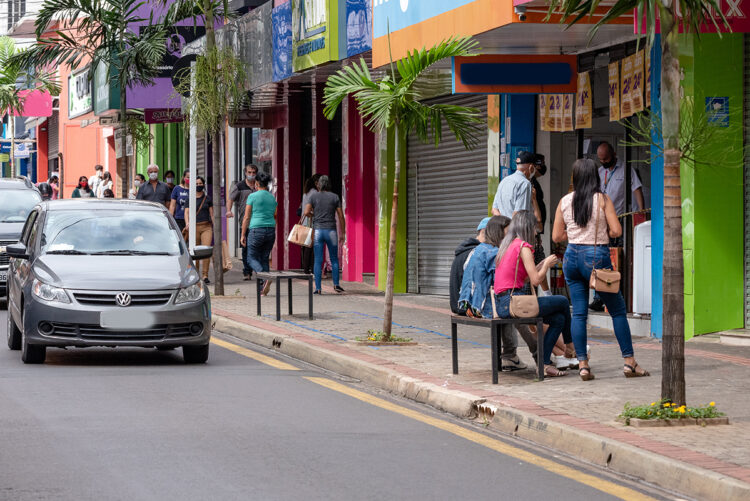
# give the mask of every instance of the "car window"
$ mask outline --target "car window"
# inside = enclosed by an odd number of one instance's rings
[[[34,211],[34,219],[31,224],[31,227],[28,240],[26,245],[29,250],[33,249],[35,245],[39,227],[41,219],[39,216],[39,211]]]
[[[75,254],[164,254],[174,255],[184,252],[181,235],[172,226],[164,213],[153,211],[126,211],[102,210],[94,212],[86,210],[67,210],[65,211],[49,211],[46,216],[42,238],[42,253]]]
[[[24,245],[28,245],[29,237],[31,233],[31,230],[35,222],[38,215],[38,211],[33,211],[28,217],[24,226],[21,237],[20,242],[24,244]]]
[[[0,203],[0,223],[21,223],[27,220],[29,214],[36,204],[41,201],[41,197],[37,191],[33,190],[23,190],[12,189],[8,190],[2,190],[2,203]]]

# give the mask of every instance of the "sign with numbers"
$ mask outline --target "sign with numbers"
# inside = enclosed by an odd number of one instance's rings
[[[643,111],[646,105],[644,102],[644,54],[644,49],[631,56],[633,60],[633,69],[632,74],[633,76],[631,94],[632,94],[632,109],[633,113],[637,113]]]
[[[544,131],[557,132],[572,131],[574,127],[573,109],[574,103],[574,94],[539,94],[540,128]]]
[[[548,108],[547,103],[548,103],[549,95],[545,94],[539,94],[539,119],[540,129],[543,131],[550,131],[547,121],[548,112]]]
[[[651,106],[651,52],[652,51],[648,50],[645,55],[645,77],[644,75],[645,83],[645,106],[647,107]]]
[[[634,72],[633,74],[634,63],[633,56],[628,56],[621,61],[621,73],[620,77],[621,83],[620,118],[623,119],[632,115],[633,113],[633,102]]]
[[[562,94],[563,109],[562,110],[562,131],[570,131],[574,130],[573,104],[574,100],[574,94]]]
[[[590,79],[589,72],[578,73],[575,115],[575,129],[592,128],[592,101]]]
[[[619,61],[617,61],[608,65],[609,84],[608,88],[609,96],[610,121],[618,121],[620,118],[620,89],[619,66]]]

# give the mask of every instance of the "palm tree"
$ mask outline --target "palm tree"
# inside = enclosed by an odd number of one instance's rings
[[[127,110],[126,89],[138,85],[145,86],[152,85],[159,72],[159,67],[166,52],[166,27],[154,22],[153,14],[146,18],[137,13],[145,2],[138,0],[44,0],[35,22],[36,42],[31,48],[19,54],[16,60],[22,67],[46,68],[67,65],[73,70],[84,64],[91,64],[92,70],[101,64],[107,66],[108,76],[120,84],[120,115],[124,125]],[[125,186],[130,186],[130,176],[126,146],[127,133],[121,136],[125,172]],[[153,26],[139,34],[131,31],[132,23],[147,23]],[[45,35],[56,25],[51,35]]]
[[[421,95],[414,86],[430,66],[447,58],[473,55],[478,46],[470,37],[448,38],[429,49],[409,51],[407,56],[396,63],[397,73],[392,61],[390,65],[390,74],[374,81],[363,58],[359,63],[346,66],[330,77],[324,90],[324,114],[329,120],[333,118],[339,105],[350,95],[356,100],[360,115],[366,119],[365,125],[372,130],[380,133],[391,128],[395,128],[395,165],[391,222],[385,293],[385,306],[383,330],[383,339],[387,341],[391,335],[396,246],[400,160],[399,148],[411,132],[415,132],[418,138],[426,144],[432,138],[437,148],[441,140],[441,127],[443,120],[455,136],[468,150],[477,144],[479,113],[477,109],[445,104],[428,105],[420,102]]]
[[[15,160],[14,141],[15,137],[14,122],[14,115],[23,111],[25,98],[30,90],[37,90],[46,91],[55,94],[59,94],[59,87],[54,77],[45,71],[29,72],[22,66],[12,61],[13,57],[19,54],[14,41],[8,37],[0,37],[0,110],[4,113],[8,113],[10,117],[10,130],[11,142],[10,157],[11,177],[15,176]]]
[[[680,96],[679,35],[680,27],[687,31],[699,34],[701,26],[711,23],[717,28],[728,25],[717,0],[617,0],[592,28],[592,35],[603,25],[634,10],[639,23],[645,18],[647,32],[646,45],[650,47],[655,39],[657,19],[660,23],[662,63],[661,70],[661,115],[664,162],[664,220],[663,301],[662,398],[681,405],[686,403],[684,366],[684,271],[682,241],[682,206],[680,180],[680,162],[682,155],[680,147]],[[548,19],[553,15],[562,14],[561,22],[566,22],[571,25],[592,14],[600,8],[600,0],[550,0]],[[715,20],[718,12],[719,21]]]

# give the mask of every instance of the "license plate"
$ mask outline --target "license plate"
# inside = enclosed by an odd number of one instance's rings
[[[4,282],[3,283],[7,282],[7,273],[6,271],[2,271],[1,273],[0,271],[0,282]]]
[[[154,326],[154,318],[153,313],[137,311],[126,309],[114,310],[101,312],[100,317],[100,324],[102,328],[110,329],[133,330],[139,330],[148,328]]]

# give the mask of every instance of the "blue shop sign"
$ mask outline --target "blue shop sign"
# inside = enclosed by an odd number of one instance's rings
[[[373,35],[376,39],[387,35],[389,28],[391,33],[426,20],[475,1],[474,0],[373,0],[374,7],[373,30]]]
[[[277,82],[285,79],[291,77],[293,73],[292,66],[292,2],[290,1],[273,8],[272,14],[273,34],[273,81]]]
[[[346,0],[346,19],[347,57],[351,57],[372,49],[372,0]]]
[[[723,127],[721,128],[729,127],[729,102],[728,104],[729,97],[706,97],[705,99],[708,124],[715,127]]]

